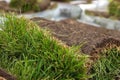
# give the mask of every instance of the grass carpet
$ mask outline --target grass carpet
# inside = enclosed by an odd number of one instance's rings
[[[23,18],[17,18],[14,16],[7,15],[5,16],[6,18],[4,22],[3,20],[3,24],[0,25],[0,28],[3,30],[0,30],[0,67],[6,70],[10,73],[16,76],[18,80],[63,80],[67,79],[72,80],[85,80],[88,76],[87,77],[86,65],[85,67],[86,60],[85,56],[78,54],[79,52],[79,48],[73,47],[69,47],[69,48],[61,46],[50,34],[50,33],[45,30],[39,28],[37,25],[30,21]]]
[[[92,72],[94,72],[91,74],[95,74],[92,79],[93,80],[120,80],[120,49],[118,48],[111,48],[113,49],[106,50],[102,53],[101,54],[102,57],[94,64],[92,70],[93,68]]]

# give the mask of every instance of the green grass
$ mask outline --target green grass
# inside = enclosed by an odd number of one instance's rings
[[[117,80],[119,79],[115,79],[119,77],[120,79],[120,50],[116,48],[112,48],[114,49],[107,50],[101,54],[102,56],[93,66],[92,75],[94,73],[95,74],[92,79],[93,80]]]
[[[17,18],[14,16],[7,15],[6,17],[6,21],[3,21],[3,24],[0,25],[0,28],[3,30],[0,30],[0,67],[6,70],[10,73],[16,76],[18,80],[62,80],[86,80],[84,79],[88,78],[86,68],[85,66],[86,62],[86,57],[82,55],[79,54],[79,48],[73,47],[67,48],[69,47],[64,47],[50,35],[50,33],[45,30],[39,28],[37,25],[30,21],[23,18]]]
[[[42,1],[44,0],[38,1],[40,0],[11,0],[10,5],[10,7],[14,8],[18,10],[21,10],[23,12],[34,11],[37,12],[35,11],[40,11],[40,9],[39,5],[41,1]]]
[[[120,3],[120,2],[116,0],[117,1],[113,0],[115,1],[110,1],[110,3],[108,7],[109,13],[110,15],[118,18],[119,20],[120,16],[120,5],[119,7]]]
[[[18,80],[85,80],[91,77],[87,75],[88,70],[87,69],[85,65],[86,65],[87,59],[85,55],[80,54],[79,49],[79,47],[65,47],[62,45],[56,40],[51,36],[50,32],[47,31],[40,28],[34,23],[31,21],[27,20],[24,18],[17,18],[14,16],[10,15],[6,15],[6,21],[3,21],[3,24],[0,25],[1,30],[0,31],[0,68],[2,68],[6,70],[11,74],[16,76]],[[93,75],[92,80],[113,80],[118,77],[120,77],[120,49],[118,48],[112,48],[114,49],[105,50],[101,55],[100,59],[94,63],[92,67],[91,74]]]

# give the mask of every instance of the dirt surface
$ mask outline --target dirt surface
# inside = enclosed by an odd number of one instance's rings
[[[15,77],[9,74],[5,71],[2,69],[0,69],[0,80],[17,80]]]
[[[66,44],[70,46],[75,45],[77,45],[84,44],[82,48],[82,52],[87,54],[94,55],[94,53],[98,53],[99,52],[104,48],[114,46],[120,46],[120,32],[115,30],[109,30],[104,28],[100,28],[89,25],[79,22],[76,21],[72,19],[69,19],[57,22],[44,19],[40,18],[32,18],[34,19],[30,19],[36,22],[39,26],[43,28],[47,28],[51,31],[54,36],[61,40]]]

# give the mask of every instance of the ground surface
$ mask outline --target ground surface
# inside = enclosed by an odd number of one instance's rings
[[[99,48],[100,50],[106,47],[108,47],[112,45],[113,47],[113,45],[120,46],[120,33],[119,31],[104,29],[106,28],[98,28],[93,26],[78,22],[72,19],[69,19],[57,22],[48,20],[41,18],[32,18],[34,19],[30,19],[36,22],[40,27],[49,29],[55,37],[62,41],[69,46],[75,45],[79,45],[83,43],[84,43],[83,47],[82,48],[82,52],[85,53],[92,55],[94,57],[96,57],[95,54],[98,53],[99,53]],[[0,72],[0,76],[4,77],[8,80],[15,80],[15,78],[7,73],[1,69]],[[97,51],[98,49],[98,52]],[[14,79],[11,79],[12,78]]]
[[[9,74],[5,71],[1,69],[0,70],[0,80],[17,80],[15,77]],[[1,78],[1,76],[2,76],[2,77]]]
[[[32,20],[36,22],[40,27],[50,29],[48,30],[52,31],[52,34],[56,37],[61,40],[66,44],[70,46],[75,45],[79,45],[83,43],[84,43],[83,47],[82,48],[82,52],[84,53],[91,54],[91,55],[99,49],[101,49],[108,46],[108,47],[113,45],[120,46],[120,32],[115,30],[109,30],[104,28],[100,28],[89,25],[75,21],[76,20],[69,19],[57,22],[47,20],[40,18],[33,18]]]
[[[95,57],[96,53],[98,53],[104,48],[112,46],[120,46],[120,32],[115,30],[110,30],[103,28],[99,28],[89,25],[75,21],[76,20],[69,19],[57,22],[53,21],[45,20],[47,19],[37,18],[32,18],[34,19],[30,19],[36,22],[40,27],[49,29],[52,32],[53,36],[54,36],[65,43],[65,44],[69,46],[76,45],[85,44],[82,47],[82,52],[88,54],[89,54]],[[0,10],[7,12],[18,12],[17,10],[9,8],[9,5],[4,2],[0,2]],[[0,76],[4,77],[8,80],[15,80],[15,78],[7,73],[1,69],[0,70]]]

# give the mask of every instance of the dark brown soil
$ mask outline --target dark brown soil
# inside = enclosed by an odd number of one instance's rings
[[[52,34],[56,37],[61,40],[66,44],[70,46],[75,45],[79,45],[83,44],[82,51],[84,53],[94,55],[93,53],[97,53],[101,50],[106,47],[115,46],[113,45],[118,46],[120,46],[120,32],[115,30],[109,30],[104,28],[100,28],[89,25],[79,22],[76,21],[72,19],[69,19],[57,22],[43,19],[41,18],[32,18],[34,19],[30,19],[36,22],[39,26],[43,28],[47,28],[52,31]]]
[[[17,80],[15,77],[9,74],[5,71],[1,69],[0,70],[0,75],[1,79],[2,77],[6,79],[7,80]],[[3,78],[2,80],[4,80]]]

